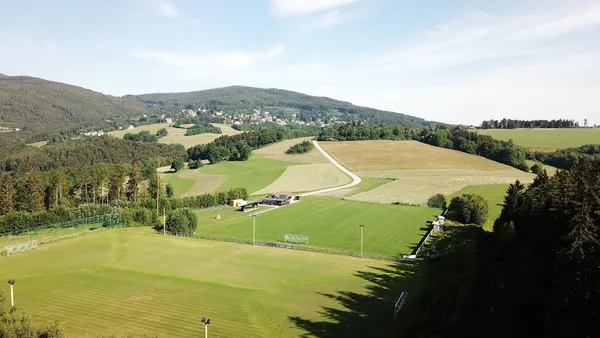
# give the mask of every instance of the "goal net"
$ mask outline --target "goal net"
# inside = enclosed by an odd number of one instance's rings
[[[286,242],[301,243],[308,244],[308,236],[292,234],[285,234],[284,237],[284,241]]]
[[[25,251],[32,250],[36,249],[38,246],[38,241],[36,240],[31,240],[33,241],[29,241],[11,245],[5,246],[4,249],[6,252],[7,257],[13,254]]]
[[[394,320],[396,320],[396,317],[399,312],[403,306],[408,295],[406,292],[402,292],[402,293],[398,299],[394,306]]]

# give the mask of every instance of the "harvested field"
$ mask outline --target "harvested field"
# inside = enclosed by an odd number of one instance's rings
[[[537,164],[539,164],[547,171],[548,175],[552,176],[556,173],[557,169],[557,168],[544,164],[544,163],[532,160],[526,160],[527,164],[530,168],[534,165]]]
[[[287,167],[283,174],[272,183],[255,193],[260,194],[271,193],[279,191],[283,191],[304,192],[340,186],[350,183],[351,179],[332,164],[328,163],[325,164],[315,164],[295,165]]]
[[[369,191],[387,183],[393,182],[393,179],[361,177],[361,181],[358,185],[351,187],[334,191],[327,192],[319,195],[320,196],[346,197],[349,197],[360,193]]]
[[[399,202],[417,204],[423,203],[432,195],[436,193],[450,194],[471,185],[508,184],[518,179],[526,183],[532,181],[534,175],[526,173],[506,165],[489,160],[481,157],[447,149],[430,146],[416,141],[356,141],[352,142],[325,142],[321,143],[332,156],[360,176],[367,178],[394,179],[394,181],[354,195],[350,199],[372,202],[385,203]]]
[[[397,177],[395,181],[383,185],[370,191],[354,195],[350,199],[370,202],[387,203],[399,202],[415,204],[425,203],[428,198],[436,193],[440,193],[448,195],[472,185],[509,184],[518,179],[527,184],[533,180],[534,175],[518,171],[503,171],[489,172],[465,170],[407,170],[402,175]]]
[[[307,137],[303,138],[300,138],[285,140],[254,151],[255,153],[263,155],[265,157],[277,160],[301,163],[329,163],[329,161],[316,149],[304,154],[299,154],[289,155],[284,153],[292,146],[305,141],[312,141],[314,137]]]
[[[184,179],[190,179],[194,181],[193,186],[188,190],[180,195],[182,197],[196,196],[199,195],[212,192],[219,188],[227,179],[227,175],[209,175],[200,173],[198,170],[184,170],[178,176]]]
[[[170,127],[170,125],[166,123],[162,123],[160,124],[153,124],[140,126],[132,129],[111,132],[108,134],[115,137],[122,138],[127,133],[138,133],[142,131],[148,131],[153,134],[162,128],[166,128],[168,132],[168,135],[159,139],[159,143],[168,144],[181,144],[187,148],[200,144],[206,144],[223,135],[232,135],[240,133],[239,131],[233,129],[230,125],[222,124],[212,124],[215,126],[221,128],[223,133],[221,134],[208,133],[190,136],[185,136],[186,129],[182,128],[176,128]]]

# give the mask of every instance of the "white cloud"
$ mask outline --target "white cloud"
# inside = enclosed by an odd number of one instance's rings
[[[135,58],[155,60],[168,67],[174,68],[180,71],[184,75],[191,76],[224,75],[249,70],[256,65],[279,57],[283,51],[283,46],[278,45],[263,52],[233,51],[209,54],[184,53],[168,52],[134,51],[130,54]]]
[[[343,7],[347,5],[361,1],[362,0],[271,0],[271,6],[272,10],[276,15],[284,17],[288,16],[303,15],[311,14]]]
[[[180,13],[176,6],[169,0],[151,0],[147,5],[158,15],[169,18],[177,18]]]

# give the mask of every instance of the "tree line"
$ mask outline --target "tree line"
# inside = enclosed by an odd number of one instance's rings
[[[435,146],[445,148],[452,149],[467,153],[481,156],[528,172],[529,168],[525,160],[525,153],[524,149],[516,145],[511,141],[494,140],[491,136],[478,134],[461,127],[436,126],[437,125],[420,128],[386,125],[377,125],[358,123],[349,123],[334,125],[323,129],[317,138],[322,141],[333,140],[343,141],[366,140],[415,140]]]
[[[446,226],[442,235],[423,251],[425,259],[421,268],[422,293],[413,301],[414,306],[405,319],[409,325],[408,336],[433,337],[444,336],[457,337],[593,337],[599,332],[598,307],[600,300],[600,206],[600,160],[573,167],[570,171],[561,171],[551,178],[543,170],[528,187],[517,181],[508,187],[500,216],[495,222],[493,232],[486,232],[477,227],[463,226],[458,227]]]
[[[575,148],[560,149],[550,153],[537,151],[526,151],[526,157],[529,159],[539,161],[551,166],[561,169],[570,169],[575,166],[590,163],[596,162],[600,160],[600,145],[590,144]]]
[[[185,136],[191,136],[205,133],[209,133],[222,134],[222,130],[218,127],[206,122],[197,122],[192,128],[188,128],[186,131]]]
[[[197,145],[187,149],[188,159],[194,161],[203,160],[207,160],[212,164],[220,162],[224,160],[235,161],[244,161],[249,158],[253,149],[257,149],[266,145],[278,142],[285,139],[303,137],[312,132],[310,129],[289,129],[279,128],[277,129],[265,129],[247,132],[235,135],[224,135],[205,145]]]
[[[138,133],[126,133],[123,138],[124,140],[135,141],[141,142],[154,143],[158,142],[158,139],[163,137],[167,135],[168,131],[164,128],[159,129],[156,134],[152,134],[148,131],[142,131]]]
[[[505,129],[528,128],[575,128],[579,127],[579,123],[574,120],[562,119],[554,120],[519,120],[507,119],[505,118],[501,120],[488,120],[482,122],[480,128],[483,129]]]

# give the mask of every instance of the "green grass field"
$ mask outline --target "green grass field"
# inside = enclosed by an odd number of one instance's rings
[[[409,274],[386,262],[340,256],[159,235],[149,229],[134,228],[130,229],[111,229],[40,247],[36,250],[0,258],[0,279],[15,278],[15,302],[21,308],[30,312],[36,322],[41,323],[51,320],[59,320],[69,337],[83,337],[114,333],[171,337],[198,337],[203,335],[200,318],[205,315],[213,320],[209,328],[209,337],[297,337],[323,329],[335,336],[335,330],[348,330],[338,321],[348,320],[359,308],[361,313],[380,313],[369,321],[355,321],[351,324],[370,332],[391,332],[396,324],[391,319],[392,306],[398,294],[406,290],[412,292],[409,281],[399,285],[385,284],[385,295],[380,289],[378,276],[385,280]],[[357,309],[346,309],[337,298],[341,291],[356,302]],[[323,325],[309,331],[301,323],[310,323],[306,326]]]
[[[283,241],[284,234],[296,234],[309,236],[309,245],[360,252],[360,233],[359,224],[364,222],[364,252],[385,255],[409,254],[425,232],[420,229],[439,214],[440,210],[430,208],[380,204],[344,200],[328,197],[309,197],[297,203],[271,211],[259,214],[256,218],[256,239],[267,241]],[[238,238],[252,239],[252,217],[233,208],[197,212],[199,222],[197,233]],[[215,219],[216,215],[222,216],[219,220]]]
[[[575,128],[553,129],[543,129],[498,129],[478,130],[479,133],[489,135],[496,139],[507,141],[512,138],[514,143],[523,147],[549,151],[559,149],[577,147],[587,144],[600,144],[600,128]]]
[[[173,187],[174,193],[177,198],[189,191],[194,185],[195,181],[192,179],[183,178],[179,176],[179,173],[169,173],[161,176],[161,180],[166,184],[170,183]]]
[[[491,185],[469,186],[449,196],[448,203],[452,197],[461,195],[467,193],[471,193],[479,195],[485,198],[488,203],[489,207],[488,219],[484,226],[485,230],[489,231],[493,230],[494,221],[499,217],[502,209],[502,204],[508,188],[509,184],[495,184]]]
[[[218,175],[228,175],[227,179],[216,191],[224,191],[231,188],[244,187],[251,193],[255,192],[267,186],[281,176],[287,167],[296,163],[286,162],[270,159],[257,154],[252,154],[249,160],[241,162],[231,161],[226,161],[218,163],[214,165],[206,165],[198,170],[201,174]]]

